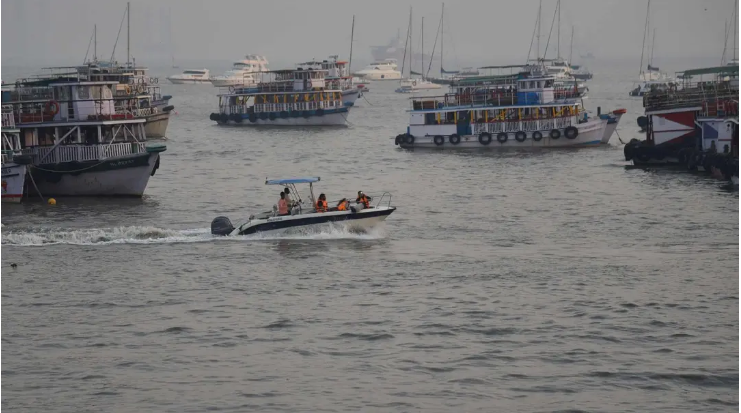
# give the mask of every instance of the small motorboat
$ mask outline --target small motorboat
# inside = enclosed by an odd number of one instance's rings
[[[216,217],[211,224],[211,234],[222,236],[246,235],[269,231],[283,232],[293,229],[300,229],[325,225],[332,223],[344,225],[347,229],[364,231],[370,229],[386,219],[396,208],[391,205],[391,195],[386,192],[381,195],[374,205],[367,207],[362,203],[348,202],[348,207],[344,210],[339,210],[335,205],[339,205],[338,201],[327,203],[329,207],[326,212],[316,211],[317,199],[314,194],[313,183],[320,181],[320,177],[297,178],[266,180],[265,184],[282,186],[287,188],[292,198],[292,203],[287,214],[280,215],[276,204],[271,211],[251,215],[247,221],[235,228],[228,217],[222,216]],[[296,188],[296,184],[309,184],[309,201],[305,202]],[[386,205],[382,206],[383,201]]]

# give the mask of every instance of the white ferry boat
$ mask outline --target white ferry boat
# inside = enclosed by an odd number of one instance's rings
[[[7,202],[16,203],[20,202],[24,193],[24,187],[27,169],[27,164],[30,163],[30,157],[23,155],[21,151],[20,130],[16,127],[12,111],[12,107],[4,105],[2,111],[2,202]]]
[[[254,73],[268,71],[268,61],[264,56],[250,54],[252,55],[246,55],[244,59],[233,63],[232,69],[219,76],[211,77],[210,82],[216,87],[225,87],[234,86],[247,87],[256,85],[257,81]]]
[[[219,94],[219,112],[210,114],[210,119],[222,125],[229,124],[256,126],[272,125],[277,126],[312,126],[345,125],[351,104],[344,104],[342,88],[333,88],[333,82],[327,82],[326,77],[327,71],[323,69],[299,69],[279,70],[261,73],[260,76],[267,76],[269,81],[259,82],[255,88],[230,88],[228,93]]]
[[[219,236],[225,236],[248,235],[263,232],[279,233],[335,224],[341,225],[350,230],[367,231],[385,220],[396,208],[391,205],[391,197],[390,193],[384,193],[373,206],[369,197],[357,198],[352,202],[346,198],[330,202],[326,201],[326,197],[316,197],[313,190],[313,183],[320,181],[320,177],[307,177],[283,179],[266,180],[266,185],[272,185],[290,188],[288,192],[293,196],[291,205],[285,204],[285,211],[282,212],[278,205],[274,205],[272,211],[251,215],[247,221],[235,228],[228,217],[222,216],[215,218],[211,224],[211,234]],[[304,203],[295,185],[309,183],[309,202]],[[385,201],[387,205],[380,205]]]
[[[142,196],[150,177],[157,171],[160,161],[160,152],[166,150],[165,145],[146,145],[145,120],[141,105],[145,99],[135,95],[118,96],[114,91],[118,82],[78,82],[51,83],[47,86],[24,86],[2,91],[3,106],[8,108],[20,138],[20,148],[16,144],[13,150],[29,157],[28,175],[40,193],[47,196]]]
[[[396,59],[387,59],[382,61],[372,63],[363,69],[353,74],[355,76],[361,77],[367,80],[400,80],[402,76],[400,71],[397,70],[398,66]]]
[[[460,80],[451,85],[451,93],[438,97],[422,97],[413,99],[409,125],[405,134],[396,136],[395,143],[403,148],[453,148],[564,147],[597,145],[607,143],[625,110],[621,109],[608,114],[591,117],[582,107],[580,98],[575,90],[559,90],[554,87],[556,79],[551,75],[523,72],[517,75]]]
[[[209,69],[194,69],[192,70],[185,70],[182,74],[172,75],[167,78],[170,83],[175,84],[196,84],[211,83],[211,79],[209,77]]]
[[[302,70],[304,69],[321,70],[326,72],[325,79],[325,88],[333,90],[338,89],[342,91],[343,103],[347,106],[352,106],[359,97],[362,96],[363,88],[358,88],[348,70],[348,62],[338,60],[339,55],[334,55],[325,60],[319,61],[313,61],[297,64],[297,68]]]

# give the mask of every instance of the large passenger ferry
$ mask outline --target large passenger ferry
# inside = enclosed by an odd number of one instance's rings
[[[14,164],[28,163],[28,175],[35,191],[47,196],[142,196],[148,182],[159,166],[160,153],[167,148],[163,145],[147,145],[145,125],[147,111],[151,106],[151,102],[144,103],[147,98],[137,95],[128,95],[116,90],[117,81],[81,81],[71,82],[62,81],[44,86],[21,86],[2,90],[3,126],[13,125],[19,140],[2,145],[12,152]],[[3,127],[3,139],[9,136]]]
[[[564,147],[597,145],[608,143],[625,109],[616,110],[611,113],[601,114],[599,107],[597,116],[591,116],[583,107],[579,92],[575,89],[560,89],[555,86],[556,79],[543,71],[539,73],[530,71],[514,75],[458,80],[451,85],[451,92],[443,96],[413,98],[410,113],[410,123],[405,134],[396,135],[395,143],[403,148],[463,148],[506,147]]]
[[[266,79],[253,88],[230,88],[228,93],[219,94],[219,112],[210,114],[210,119],[220,124],[236,124],[262,126],[266,125],[289,126],[345,125],[351,104],[345,104],[343,98],[343,89],[332,82],[327,82],[327,70],[299,67],[298,69],[280,70],[259,73]]]

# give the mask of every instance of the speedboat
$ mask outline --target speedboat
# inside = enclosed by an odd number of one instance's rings
[[[170,82],[174,84],[181,84],[204,83],[210,83],[209,73],[209,69],[199,69],[195,70],[185,70],[182,74],[174,75],[167,77]]]
[[[212,77],[210,80],[215,87],[242,86],[253,86],[257,84],[254,72],[263,72],[268,71],[268,61],[264,56],[258,55],[246,55],[244,60],[238,61],[234,63],[232,69],[226,72],[221,76]]]
[[[400,80],[402,76],[400,71],[397,70],[398,65],[395,59],[386,59],[386,60],[372,63],[363,69],[353,74],[355,76],[361,77],[367,80]]]
[[[411,79],[410,78],[401,80],[400,87],[396,89],[396,93],[409,93],[421,90],[438,89],[442,88],[440,84],[434,83],[426,79]]]
[[[246,235],[269,231],[277,232],[314,227],[330,224],[340,224],[351,230],[368,230],[386,219],[396,208],[391,205],[391,194],[385,193],[372,205],[366,208],[363,203],[350,203],[346,210],[340,210],[336,207],[329,207],[326,212],[317,211],[316,207],[317,197],[314,196],[313,183],[320,181],[320,177],[303,177],[297,178],[266,180],[265,184],[286,187],[294,198],[288,214],[280,215],[276,204],[272,210],[250,216],[247,221],[235,228],[228,217],[222,216],[216,217],[211,224],[211,234],[221,236]],[[295,184],[309,184],[309,198],[307,203],[302,199]],[[334,204],[328,201],[329,206]],[[380,205],[385,201],[386,205]]]

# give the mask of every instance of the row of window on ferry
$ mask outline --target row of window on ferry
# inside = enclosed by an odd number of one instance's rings
[[[459,119],[467,122],[471,119],[478,123],[486,122],[532,120],[545,119],[575,116],[579,114],[579,105],[571,105],[567,106],[540,107],[534,108],[515,108],[496,110],[478,110],[425,113],[425,124],[458,123]]]
[[[316,102],[342,100],[342,96],[341,92],[325,92],[323,93],[286,94],[266,95],[255,95],[255,104],[272,103],[293,103],[302,101],[305,102]],[[249,98],[248,96],[235,96],[233,104],[245,104]]]

